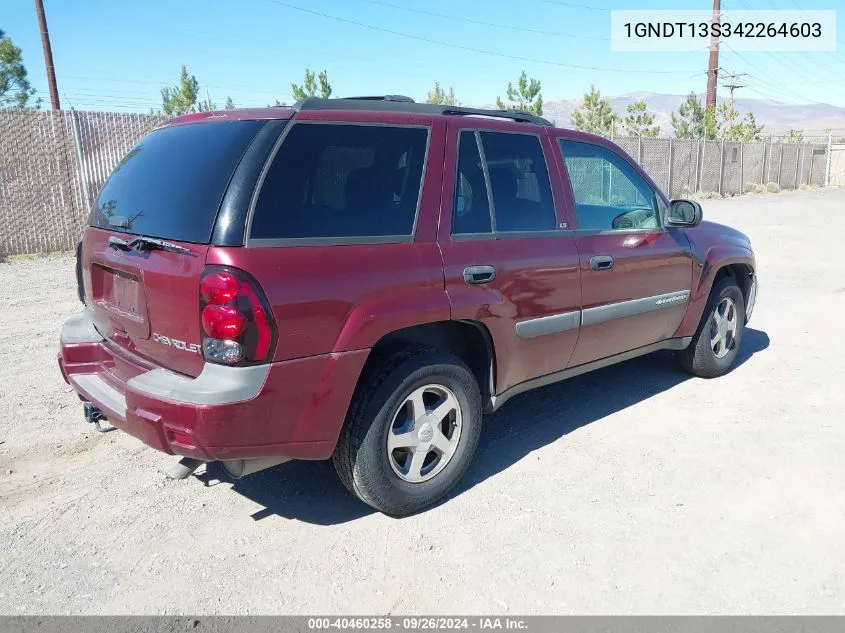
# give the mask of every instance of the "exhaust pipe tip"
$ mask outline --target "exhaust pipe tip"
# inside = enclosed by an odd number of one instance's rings
[[[169,478],[175,480],[183,480],[190,476],[198,467],[205,463],[204,461],[186,457],[184,457],[175,464],[170,467],[165,471],[165,475]]]
[[[232,460],[225,460],[221,461],[222,466],[230,476],[235,479],[239,479],[245,476],[286,462],[291,460],[291,458],[285,457],[265,457],[261,458],[256,458]]]

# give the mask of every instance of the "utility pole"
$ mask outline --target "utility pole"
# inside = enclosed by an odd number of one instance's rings
[[[745,86],[745,84],[738,83],[740,78],[747,75],[747,73],[725,73],[725,80],[722,84],[722,86],[728,88],[730,92],[729,102],[731,111],[734,111],[734,91]]]
[[[709,61],[707,76],[707,88],[705,105],[708,107],[715,107],[716,103],[719,56],[719,38],[716,34],[711,34]],[[720,0],[713,0],[713,11],[712,24],[720,24]]]
[[[50,94],[51,106],[53,110],[58,111],[61,109],[56,82],[55,72],[49,36],[43,4],[42,0],[35,0],[35,4],[40,30],[45,62],[48,86]]]

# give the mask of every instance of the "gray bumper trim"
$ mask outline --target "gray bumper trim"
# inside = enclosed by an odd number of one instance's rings
[[[100,408],[115,412],[120,416],[125,418],[126,412],[126,403],[124,395],[108,384],[96,374],[75,374],[70,377],[71,383],[77,386],[90,396],[92,402]]]
[[[82,312],[66,321],[61,330],[60,337],[60,343],[65,344],[97,343],[104,340],[103,336],[96,330],[92,320],[90,308],[85,307]]]
[[[130,379],[126,384],[132,389],[154,397],[159,397],[190,404],[205,405],[219,405],[244,401],[254,398],[261,391],[270,369],[269,364],[246,367],[229,367],[206,363],[201,373],[193,379],[162,368],[153,370]]]
[[[161,368],[144,373],[129,380],[126,384],[133,389],[151,396],[164,398],[189,404],[206,405],[217,405],[240,402],[254,398],[261,391],[270,369],[269,364],[246,367],[229,367],[207,363],[198,377],[192,378]],[[86,307],[81,313],[68,320],[61,329],[60,339],[62,344],[95,343],[105,341],[93,324],[90,308]],[[86,375],[73,375],[73,380],[101,404],[125,414],[125,397],[95,375]]]

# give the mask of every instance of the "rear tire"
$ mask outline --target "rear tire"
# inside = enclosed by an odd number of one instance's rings
[[[731,369],[739,350],[745,325],[745,309],[743,295],[736,281],[731,277],[725,277],[718,282],[712,290],[700,324],[689,346],[679,353],[680,364],[686,371],[695,376],[705,378],[714,378],[725,374]]]
[[[474,455],[481,429],[482,407],[478,385],[471,371],[461,360],[446,352],[425,348],[413,348],[387,357],[369,367],[354,395],[333,458],[335,468],[345,487],[367,504],[391,516],[406,516],[426,508],[445,496],[464,475]]]

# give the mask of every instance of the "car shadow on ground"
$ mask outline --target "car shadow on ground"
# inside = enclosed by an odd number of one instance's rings
[[[476,456],[467,474],[448,497],[456,496],[510,466],[535,450],[555,441],[573,431],[670,389],[693,378],[681,369],[673,352],[663,351],[648,355],[586,374],[517,396],[492,415],[485,417],[483,430]],[[755,354],[766,349],[770,342],[767,333],[746,327],[734,370],[746,362]]]
[[[658,352],[516,396],[495,413],[485,417],[481,439],[472,465],[464,478],[443,503],[509,467],[536,449],[551,443],[577,429],[667,390],[691,378],[679,368],[673,352]],[[237,480],[230,478],[218,463],[211,463],[196,477],[205,484],[230,483],[234,491],[264,507],[251,516],[258,520],[275,515],[318,525],[334,525],[354,520],[375,512],[347,492],[338,479],[330,462],[293,461]],[[769,337],[765,332],[747,327],[735,368],[769,346]]]

